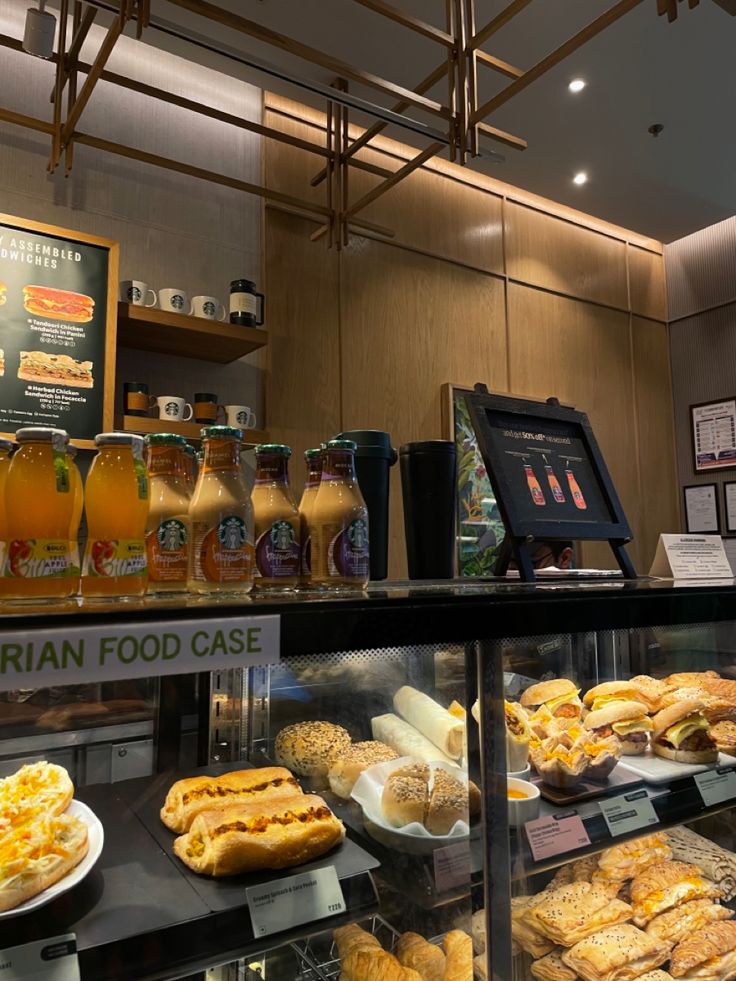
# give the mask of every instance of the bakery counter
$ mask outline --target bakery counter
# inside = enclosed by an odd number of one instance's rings
[[[293,874],[334,866],[345,902],[346,912],[323,921],[326,928],[375,912],[378,904],[370,870],[379,863],[349,838],[318,861],[279,872],[252,873],[218,880],[194,874],[173,855],[171,847],[175,836],[162,825],[157,813],[173,780],[189,774],[170,773],[116,784],[78,790],[75,797],[92,810],[104,828],[104,844],[98,861],[80,883],[39,909],[22,915],[0,914],[0,949],[67,933],[76,934],[81,978],[86,981],[161,981],[183,977],[225,961],[256,954],[264,948],[306,936],[315,929],[311,921],[255,938],[246,893],[248,886],[282,880]],[[219,768],[208,767],[208,774]]]

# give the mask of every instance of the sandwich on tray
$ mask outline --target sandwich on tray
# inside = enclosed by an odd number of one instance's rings
[[[653,729],[653,724],[647,714],[645,706],[640,701],[613,700],[592,711],[585,718],[584,725],[586,729],[593,732],[600,738],[615,736],[620,740],[621,752],[625,755],[639,755],[645,752],[649,742],[649,734]]]
[[[544,706],[556,718],[580,719],[582,709],[582,704],[578,695],[579,689],[570,679],[555,679],[533,685],[524,691],[520,699],[521,706],[529,712],[535,712]]]
[[[707,764],[717,762],[718,750],[716,744],[710,734],[708,721],[703,713],[703,702],[692,699],[685,699],[659,711],[653,718],[652,748],[655,754],[663,758],[690,764]]]

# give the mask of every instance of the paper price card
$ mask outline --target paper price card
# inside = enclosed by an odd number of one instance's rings
[[[732,768],[716,768],[693,776],[705,806],[712,806],[736,798],[736,771]]]
[[[611,835],[616,836],[628,833],[657,824],[659,820],[645,789],[630,793],[599,802],[599,805]]]
[[[569,815],[557,815],[550,817],[543,817],[525,823],[525,829],[534,860],[538,861],[584,847],[590,844],[590,839],[579,815],[575,813]]]
[[[81,981],[77,955],[76,938],[74,934],[68,934],[18,946],[0,951],[0,981]]]
[[[342,890],[334,865],[251,887],[246,888],[246,898],[250,913],[255,938],[287,930],[299,925],[345,912],[346,906]]]
[[[470,846],[466,840],[433,851],[435,885],[437,892],[443,892],[469,884],[471,872],[471,855]]]

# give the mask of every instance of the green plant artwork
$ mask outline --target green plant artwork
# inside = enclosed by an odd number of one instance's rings
[[[454,436],[457,449],[457,538],[459,575],[463,577],[486,577],[492,575],[498,552],[505,533],[504,527],[478,444],[462,389],[453,389]]]

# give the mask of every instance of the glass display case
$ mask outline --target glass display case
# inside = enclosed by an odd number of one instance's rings
[[[197,601],[8,615],[0,619],[0,719],[7,735],[0,743],[2,775],[40,759],[65,766],[76,786],[69,812],[88,825],[88,846],[83,859],[55,883],[14,905],[0,894],[0,949],[73,935],[84,981],[368,979],[632,979],[669,965],[673,977],[726,977],[736,948],[731,906],[736,896],[736,861],[732,811],[736,796],[736,599],[733,587],[611,582],[534,584],[474,583],[392,584],[343,598],[256,599],[243,606]],[[40,637],[55,636],[86,657],[72,685],[60,656],[39,655]],[[140,656],[109,657],[102,680],[95,656],[101,637],[107,646],[133,638]],[[271,642],[244,655],[231,640],[268,620]],[[116,767],[113,754],[145,740],[148,748],[131,772]],[[162,656],[186,638],[196,654],[179,669]],[[703,968],[686,937],[691,933],[708,952],[710,974],[686,973]],[[227,654],[209,671],[218,643]],[[4,835],[16,833],[12,814]]]

